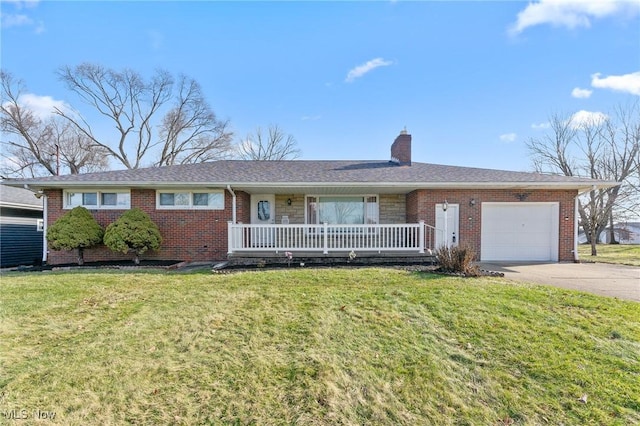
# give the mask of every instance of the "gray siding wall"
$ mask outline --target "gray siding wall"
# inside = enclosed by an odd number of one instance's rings
[[[42,211],[34,211],[3,208],[0,212],[0,267],[4,268],[22,265],[29,265],[40,262],[42,257],[43,243],[43,233],[37,230],[37,221],[42,218]]]

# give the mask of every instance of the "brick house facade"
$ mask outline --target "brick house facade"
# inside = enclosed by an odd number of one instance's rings
[[[462,167],[413,162],[411,156],[411,136],[403,130],[391,146],[391,161],[246,161],[228,160],[197,164],[9,181],[12,186],[27,186],[46,195],[46,220],[50,225],[71,207],[68,203],[65,209],[65,193],[91,189],[106,192],[120,191],[128,194],[126,208],[139,208],[145,211],[158,226],[163,239],[159,251],[144,253],[143,259],[190,261],[210,261],[226,259],[229,251],[231,224],[251,224],[255,218],[256,206],[252,205],[252,194],[271,194],[273,206],[271,224],[286,223],[292,225],[311,224],[310,203],[335,202],[342,197],[361,200],[364,204],[375,203],[368,219],[379,226],[386,224],[419,224],[436,225],[439,206],[445,201],[457,208],[456,242],[468,245],[479,255],[483,252],[483,209],[491,203],[508,206],[529,206],[552,205],[553,225],[552,254],[550,260],[571,261],[575,259],[576,229],[575,200],[579,193],[597,187],[608,187],[617,183],[580,178]],[[162,190],[196,192],[216,191],[220,207],[200,208],[173,206],[169,209],[159,204]],[[85,261],[131,259],[130,255],[112,252],[103,246],[85,250]],[[87,206],[101,226],[106,227],[125,211],[114,205],[104,209]],[[50,251],[47,258],[50,265],[75,261],[75,253]],[[514,246],[526,247],[529,242],[515,232],[510,237]]]

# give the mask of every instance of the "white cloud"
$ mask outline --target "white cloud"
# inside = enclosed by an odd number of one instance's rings
[[[500,140],[503,142],[510,143],[515,141],[517,137],[517,134],[515,133],[506,133],[508,134],[503,134],[499,136]]]
[[[321,115],[304,115],[306,116],[302,116],[301,119],[303,121],[316,121],[320,119],[321,119]]]
[[[7,6],[3,7],[4,11],[0,12],[0,26],[4,29],[13,27],[30,26],[34,26],[36,35],[44,32],[45,29],[43,21],[34,21],[34,19],[28,15],[22,12],[26,9],[30,9],[34,8],[39,4],[39,0],[29,0],[25,1],[17,0],[0,0],[4,4],[12,6],[13,10],[13,13],[6,13]],[[15,13],[19,11],[21,13]]]
[[[592,87],[599,88],[608,89],[616,91],[624,92],[640,96],[640,71],[632,73],[616,76],[608,76],[600,79],[600,73],[593,74],[591,83]]]
[[[582,110],[573,114],[569,120],[572,127],[574,128],[578,128],[586,126],[593,126],[598,125],[607,120],[608,116],[601,112],[594,112]]]
[[[70,111],[70,107],[63,101],[54,99],[50,96],[40,96],[28,93],[20,96],[18,103],[25,108],[33,112],[38,118],[45,119],[51,116],[56,107],[64,111]]]
[[[543,122],[545,123],[540,123],[536,124],[536,123],[531,124],[531,128],[537,130],[542,130],[550,128],[550,123],[548,122]]]
[[[45,33],[45,26],[43,21],[38,21],[35,29],[35,33],[38,34],[42,34],[44,31]]]
[[[571,93],[572,97],[581,99],[585,99],[590,97],[593,92],[594,91],[587,89],[583,89],[577,87],[573,89]]]
[[[565,27],[571,30],[580,27],[590,28],[592,19],[598,19],[610,16],[619,16],[625,18],[631,18],[640,12],[640,3],[636,0],[629,1],[625,0],[541,0],[534,3],[529,3],[525,9],[518,13],[516,22],[509,29],[510,35],[516,35],[533,26],[548,24],[557,27]]]
[[[2,28],[8,28],[15,27],[33,25],[33,20],[26,15],[22,14],[9,14],[3,13],[1,16],[1,22]]]
[[[164,37],[162,33],[158,31],[154,30],[151,30],[147,32],[150,41],[151,47],[154,50],[160,50],[162,46],[164,41]]]
[[[17,9],[19,10],[23,8],[31,8],[35,7],[39,4],[39,0],[2,0],[3,3],[12,5]]]
[[[356,79],[362,77],[362,76],[378,67],[391,65],[394,62],[390,61],[386,61],[382,58],[376,58],[369,61],[364,64],[357,66],[349,71],[345,80],[347,82],[352,82]]]

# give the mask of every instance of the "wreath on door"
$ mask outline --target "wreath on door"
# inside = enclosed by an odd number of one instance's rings
[[[262,221],[269,220],[270,218],[270,214],[269,201],[259,201],[258,204],[258,219]]]

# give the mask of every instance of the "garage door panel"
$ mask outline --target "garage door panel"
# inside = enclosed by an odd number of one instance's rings
[[[486,261],[558,261],[558,221],[559,207],[558,203],[482,203],[481,241],[481,260]]]

